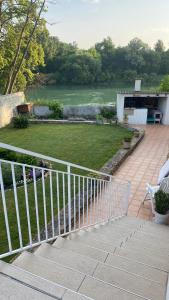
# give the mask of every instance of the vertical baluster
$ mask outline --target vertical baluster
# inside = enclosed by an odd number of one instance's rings
[[[99,199],[100,205],[99,203],[100,216],[100,220],[102,220],[102,198],[101,185],[101,180],[99,180]]]
[[[89,200],[89,193],[88,195],[89,191],[88,186],[89,184],[89,180],[87,176],[87,203],[86,216],[86,222],[88,226],[89,209],[89,202],[88,204]]]
[[[84,224],[85,209],[85,206],[84,199],[85,201],[84,196],[84,176],[83,178],[83,226]]]
[[[71,172],[70,165],[67,165],[68,181],[68,211],[69,227],[69,232],[71,232]]]
[[[45,234],[46,240],[48,239],[48,235],[47,224],[47,217],[46,202],[46,196],[45,185],[44,170],[43,168],[42,173],[42,186],[43,198],[43,202],[44,216],[45,230]]]
[[[106,187],[106,183],[105,179],[103,183],[104,189],[104,195],[105,207],[104,211],[105,209],[105,214],[104,219],[107,220],[108,218],[107,208],[108,204],[108,200],[109,194],[108,196]]]
[[[2,165],[0,161],[0,183],[1,191],[2,201],[3,209],[4,213],[5,223],[6,228],[7,236],[9,251],[10,252],[12,251],[12,247],[11,238],[9,225],[8,216],[7,208],[6,203],[5,193],[4,186],[3,178],[2,169]]]
[[[24,184],[25,200],[26,204],[26,208],[27,220],[28,226],[29,242],[31,246],[32,244],[32,235],[31,231],[30,216],[29,208],[28,195],[27,182],[26,177],[26,173],[25,166],[23,166],[22,168],[23,174]]]
[[[97,181],[97,189],[96,194],[97,202],[96,200],[97,205],[96,203],[97,209],[97,222],[99,222],[99,180],[97,179],[96,183]]]
[[[79,227],[80,229],[81,222],[81,218],[80,213],[81,215],[80,201],[81,200],[80,197],[80,176],[78,176],[78,201],[79,215]]]
[[[38,203],[37,190],[36,177],[35,168],[33,168],[33,174],[34,190],[35,205],[36,217],[37,231],[38,239],[39,243],[41,239],[40,238],[40,232],[39,217],[39,212]]]
[[[19,237],[20,248],[22,248],[23,247],[22,234],[21,230],[20,217],[18,203],[18,197],[17,193],[16,182],[15,173],[14,164],[11,164],[12,176],[13,183],[14,197],[16,212],[17,222]]]
[[[66,233],[66,218],[65,203],[65,175],[63,172],[62,177],[62,181],[63,195],[63,203],[64,217],[64,233]]]
[[[96,179],[93,180],[94,184],[94,208],[93,206],[94,214],[94,222],[96,222],[96,194],[95,196],[96,190],[96,185],[95,187],[96,183]]]
[[[73,179],[74,193],[74,231],[76,228],[76,179],[75,175],[73,175]]]
[[[57,191],[57,202],[58,216],[58,232],[60,236],[60,205],[59,190],[59,175],[57,171],[56,175],[56,179]]]
[[[92,177],[90,181],[90,186],[91,190],[90,191],[90,224],[92,224],[92,215],[93,211],[92,206],[92,195],[93,191],[92,186]]]
[[[53,178],[52,173],[53,172],[49,171],[50,185],[50,192],[51,208],[51,215],[52,231],[52,237],[56,236],[55,235],[54,220],[54,212],[53,197]]]

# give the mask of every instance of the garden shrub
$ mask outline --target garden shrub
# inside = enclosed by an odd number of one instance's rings
[[[52,112],[51,116],[49,117],[52,117],[56,119],[63,119],[63,106],[59,103],[55,101],[52,101],[51,103],[50,101],[49,108]]]
[[[27,128],[29,126],[29,122],[28,117],[21,115],[18,116],[13,118],[13,122],[12,120],[13,126],[15,128],[21,128],[19,129],[23,128]]]
[[[13,184],[12,175],[11,165],[9,164],[2,164],[2,168],[3,180],[4,186],[5,188],[9,188]],[[15,176],[16,182],[17,182],[21,180],[22,172],[22,168],[19,166],[15,166]]]
[[[159,191],[155,193],[155,211],[160,214],[165,215],[169,210],[169,194],[168,194],[161,190],[159,190]]]
[[[101,113],[102,117],[108,120],[111,120],[115,117],[116,113],[115,109],[113,108],[112,108],[105,107],[101,108]]]
[[[28,155],[22,154],[18,154],[17,157],[17,162],[24,164],[31,165],[33,165],[38,166],[39,164],[39,160],[36,158]]]
[[[0,149],[0,159],[16,162],[25,164],[30,165],[32,165],[39,166],[40,162],[36,157],[28,156],[30,155],[21,154],[8,150],[4,149]]]
[[[8,150],[4,149],[0,149],[0,158],[6,160],[13,161],[17,161],[17,154],[15,152]]]

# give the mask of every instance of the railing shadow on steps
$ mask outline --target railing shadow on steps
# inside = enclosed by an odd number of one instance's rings
[[[0,259],[35,247],[45,242],[52,242],[59,236],[65,236],[72,232],[85,228],[123,216],[127,214],[130,189],[130,183],[126,180],[121,180],[107,174],[74,164],[37,153],[2,143],[0,143],[1,148],[32,157],[52,163],[52,167],[50,168],[20,163],[4,159],[0,159]],[[10,188],[7,185],[8,180],[12,182]],[[18,174],[23,178],[18,181]],[[32,177],[28,181],[28,173],[30,178],[30,172]]]

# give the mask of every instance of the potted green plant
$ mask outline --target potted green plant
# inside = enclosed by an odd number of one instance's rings
[[[134,133],[135,138],[138,138],[140,136],[140,132],[137,130],[135,130]]]
[[[159,190],[159,191],[155,193],[155,223],[160,224],[167,224],[167,222],[169,218],[169,194],[168,194],[161,190]]]
[[[96,124],[100,125],[103,124],[103,118],[101,114],[97,114],[96,117]]]
[[[130,149],[131,145],[131,142],[132,138],[130,137],[125,137],[123,143],[123,148],[126,149]]]
[[[126,112],[124,115],[124,124],[127,125],[128,125],[128,116]]]

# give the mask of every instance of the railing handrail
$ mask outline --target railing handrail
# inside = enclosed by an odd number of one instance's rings
[[[52,156],[47,156],[39,153],[28,150],[7,144],[4,143],[0,143],[0,148],[1,148],[16,152],[23,154],[29,155],[34,157],[46,160],[60,164],[64,165],[70,168],[71,167],[81,170],[91,172],[95,174],[97,174],[111,178],[113,177],[112,175],[102,172],[85,167],[65,161],[51,157]]]
[[[34,169],[42,170],[50,172],[63,174],[68,175],[68,174],[72,176],[91,179],[95,180],[93,179],[100,181],[98,180],[102,180],[104,182],[109,182],[109,180],[102,179],[100,178],[96,178],[85,175],[72,173],[73,172],[68,173],[67,171],[56,170],[52,168],[42,167],[29,164],[21,163],[14,161],[10,161],[5,159],[1,159],[0,157],[0,162],[3,163],[11,164],[12,166],[12,164],[17,166],[29,168]],[[121,182],[124,180],[120,180]],[[124,182],[126,182],[125,179]]]

